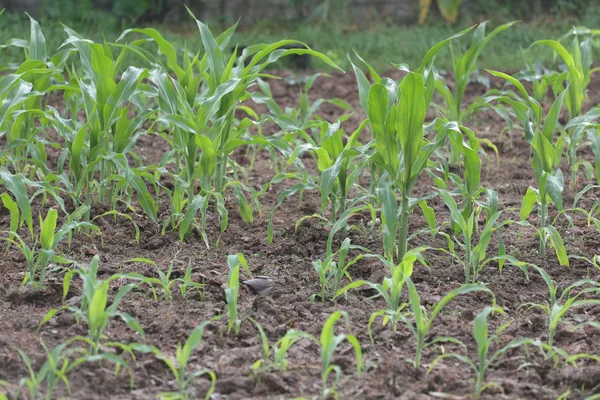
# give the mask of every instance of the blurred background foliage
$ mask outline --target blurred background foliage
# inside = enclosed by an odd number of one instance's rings
[[[506,69],[521,68],[523,64],[521,52],[517,50],[541,38],[559,38],[574,25],[600,29],[600,7],[594,4],[599,0],[382,0],[375,2],[368,0],[119,0],[0,0],[0,8],[6,8],[6,12],[0,17],[0,44],[12,38],[28,38],[28,23],[24,10],[31,13],[41,24],[51,48],[56,49],[66,37],[63,32],[61,22],[93,40],[115,40],[122,30],[133,27],[152,26],[161,30],[170,41],[193,48],[200,48],[201,44],[197,29],[184,9],[187,5],[216,31],[239,21],[241,25],[236,32],[235,40],[240,46],[288,38],[298,39],[325,53],[345,68],[349,66],[346,56],[355,50],[380,70],[393,62],[414,65],[433,44],[462,28],[484,20],[491,20],[491,26],[517,19],[523,21],[491,43],[482,55],[480,65]],[[405,18],[378,10],[365,17],[363,10],[375,3],[404,8]],[[272,8],[277,16],[249,20],[247,11],[259,6]],[[533,56],[551,61],[551,52],[541,47],[530,50]],[[3,49],[1,55],[10,59],[15,50]],[[450,58],[440,57],[440,67],[444,68],[443,62],[451,62]],[[354,9],[357,5],[364,7],[358,11]]]

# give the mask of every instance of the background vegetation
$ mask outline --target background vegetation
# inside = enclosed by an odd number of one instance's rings
[[[255,43],[272,42],[287,37],[303,41],[330,57],[346,70],[350,68],[346,55],[356,51],[380,71],[392,63],[416,64],[433,44],[474,23],[489,19],[492,26],[515,20],[522,20],[520,24],[504,33],[500,40],[492,41],[480,58],[480,68],[518,69],[524,65],[518,48],[527,48],[531,42],[544,38],[556,38],[574,25],[600,26],[600,8],[592,6],[592,0],[497,0],[493,1],[479,0],[463,1],[455,24],[444,20],[433,3],[424,25],[401,25],[389,19],[362,22],[350,21],[344,14],[345,0],[289,0],[289,7],[297,10],[299,17],[293,20],[264,20],[253,26],[240,27],[231,42],[244,46]],[[154,26],[164,33],[167,39],[177,45],[187,44],[192,48],[202,48],[201,39],[186,13],[180,12],[184,4],[200,9],[202,2],[178,0],[44,0],[34,14],[47,33],[48,49],[55,50],[65,39],[61,22],[93,40],[114,40],[122,30],[135,26]],[[14,37],[28,38],[28,17],[22,12],[8,8],[2,17],[3,22],[0,28],[0,43]],[[236,16],[223,15],[208,24],[218,31],[235,22]],[[540,47],[530,50],[532,58],[547,61],[552,60],[552,51]],[[438,67],[450,69],[451,57],[440,57]],[[6,49],[2,55],[11,59],[20,56],[20,51]],[[315,67],[327,69],[327,66],[316,63]],[[415,8],[419,7],[419,1],[415,0]]]

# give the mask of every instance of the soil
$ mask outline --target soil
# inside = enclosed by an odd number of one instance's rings
[[[472,394],[474,374],[468,366],[453,359],[444,359],[428,374],[428,367],[441,352],[463,352],[453,343],[426,347],[423,368],[415,369],[409,361],[414,358],[415,342],[405,325],[399,324],[396,334],[379,319],[373,326],[373,344],[367,330],[370,314],[384,308],[385,302],[367,290],[355,290],[336,302],[309,301],[321,289],[311,262],[324,258],[329,228],[316,219],[305,220],[296,231],[294,224],[299,218],[319,212],[320,198],[318,192],[307,192],[300,203],[297,197],[288,199],[274,216],[274,243],[267,244],[267,218],[281,191],[293,184],[285,182],[273,186],[261,199],[263,210],[253,224],[246,224],[234,207],[229,207],[229,226],[216,245],[219,223],[214,216],[209,222],[212,245],[208,250],[201,239],[194,236],[181,243],[177,231],[164,233],[141,214],[130,213],[142,230],[139,244],[131,223],[123,218],[102,217],[96,220],[102,232],[103,242],[97,237],[77,236],[64,254],[85,264],[96,254],[100,257],[99,277],[105,279],[118,272],[135,272],[158,278],[156,267],[138,262],[124,262],[137,256],[151,259],[164,272],[173,261],[173,277],[182,277],[191,261],[194,281],[206,284],[203,292],[182,297],[176,289],[172,300],[155,300],[149,290],[136,290],[125,296],[120,309],[137,319],[144,329],[146,342],[173,356],[177,344],[186,340],[193,327],[227,311],[222,287],[227,278],[226,255],[244,253],[254,274],[271,276],[277,286],[271,300],[259,301],[244,286],[240,291],[239,314],[259,321],[272,344],[290,329],[302,330],[318,337],[324,322],[335,309],[347,311],[351,322],[339,322],[335,331],[355,334],[362,345],[364,366],[359,379],[351,345],[343,344],[333,358],[344,373],[337,387],[339,399],[410,399],[461,398]],[[228,334],[225,320],[209,323],[202,341],[192,357],[188,372],[206,368],[216,372],[217,382],[213,399],[272,399],[319,396],[321,388],[319,346],[304,339],[289,350],[287,369],[253,374],[250,367],[262,357],[261,341],[254,323],[243,321],[238,335]],[[46,289],[36,291],[20,289],[25,270],[24,259],[13,247],[6,253],[3,246],[0,261],[0,380],[11,382],[7,394],[14,399],[19,379],[29,375],[15,348],[20,348],[30,357],[36,371],[47,357],[41,343],[52,347],[78,335],[87,335],[87,328],[68,313],[61,313],[37,331],[39,322],[50,309],[62,307],[61,274],[54,274]],[[486,381],[498,383],[504,390],[492,387],[483,394],[484,399],[553,399],[570,390],[569,399],[579,399],[600,392],[600,363],[580,359],[576,366],[556,365],[534,350],[526,352],[521,348],[504,353],[489,369]],[[54,396],[67,396],[74,399],[148,399],[176,389],[174,377],[165,364],[151,355],[139,353],[134,360],[127,356],[135,378],[133,388],[126,370],[115,375],[112,365],[100,362],[83,364],[69,375],[71,394],[60,383]],[[490,150],[489,172],[482,177],[482,184],[498,191],[504,219],[518,220],[518,208],[528,187],[536,185],[531,166],[529,147],[520,131],[501,133],[506,123],[492,111],[484,111],[467,123],[479,137],[490,139],[499,149],[498,161]],[[546,284],[532,268],[528,279],[519,268],[506,265],[501,274],[494,262],[485,268],[480,278],[495,294],[497,303],[506,313],[489,318],[493,328],[510,323],[492,346],[492,352],[517,337],[547,340],[546,317],[540,310],[518,307],[526,302],[545,303],[549,296]],[[584,261],[573,259],[569,268],[560,265],[551,249],[545,258],[539,257],[538,241],[532,230],[513,224],[502,231],[507,253],[544,268],[562,288],[582,278],[600,279],[600,271]],[[428,339],[451,336],[468,344],[468,357],[477,358],[472,331],[474,317],[492,301],[488,294],[477,293],[456,297],[436,319]],[[430,310],[444,295],[464,282],[464,269],[443,252],[427,251],[428,266],[416,266],[413,278],[424,305]],[[600,321],[600,306],[586,306],[569,312],[556,333],[555,344],[571,354],[586,353],[600,356],[600,330],[575,326],[582,321]],[[572,227],[563,217],[555,225],[564,238],[569,254],[591,258],[600,252],[600,233],[581,216],[574,214]],[[360,110],[354,74],[333,73],[331,77],[319,77],[310,93],[310,99],[339,97]],[[140,136],[134,151],[149,162],[157,163],[169,146],[156,135]],[[381,263],[365,257],[348,270],[352,278],[380,282],[387,270]],[[248,178],[251,186],[260,188],[275,175],[269,154],[260,151]],[[283,80],[270,80],[273,93],[279,105],[298,107],[300,88]],[[350,231],[351,242],[381,254],[383,245],[378,231],[369,229],[365,219],[362,231]],[[104,332],[111,342],[145,342],[121,321],[114,319]],[[210,384],[204,376],[193,381],[191,398],[203,398]],[[445,247],[444,239],[421,234],[409,244]],[[331,104],[323,104],[318,114],[333,122],[343,111]],[[449,213],[439,198],[430,201],[439,221],[449,220]],[[418,207],[410,217],[410,232],[427,226]],[[432,182],[424,173],[415,190],[416,195],[432,192]],[[588,105],[600,103],[600,80],[591,84]],[[471,84],[464,103],[485,92],[483,85]],[[599,199],[598,192],[589,191],[580,205],[588,209]],[[363,116],[360,111],[343,125],[348,132],[356,128]],[[251,161],[243,151],[235,152],[236,161],[247,168]],[[563,203],[570,207],[576,192],[566,186]],[[9,229],[9,214],[0,210],[0,230]],[[69,297],[76,297],[81,290],[81,282],[75,279]],[[114,292],[128,281],[119,278],[110,285]],[[580,191],[588,182],[582,174],[577,185]],[[42,213],[38,197],[34,203],[34,214]],[[60,108],[59,98],[50,97],[49,103]],[[497,243],[492,242],[488,255],[497,253]],[[55,163],[59,154],[50,153],[50,163]],[[591,151],[583,150],[582,155],[591,160]],[[500,87],[501,82],[492,78],[492,86]],[[94,216],[107,210],[97,206]],[[388,71],[391,76],[398,79],[398,71]],[[537,223],[537,216],[530,216],[531,223]],[[336,237],[335,249],[343,238]]]

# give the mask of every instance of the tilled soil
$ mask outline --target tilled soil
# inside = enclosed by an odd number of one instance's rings
[[[316,219],[305,220],[296,231],[294,224],[299,218],[319,212],[320,198],[317,192],[306,192],[300,204],[297,197],[288,199],[274,216],[274,243],[267,244],[267,218],[281,191],[293,184],[285,182],[273,186],[261,199],[263,210],[252,225],[245,224],[234,206],[230,207],[229,226],[216,245],[220,226],[214,215],[209,222],[213,246],[209,250],[197,236],[180,243],[177,231],[161,235],[161,228],[148,221],[142,214],[130,214],[142,229],[139,245],[131,223],[122,218],[103,217],[96,220],[104,238],[78,236],[64,252],[69,257],[86,264],[97,253],[100,258],[99,277],[105,279],[118,272],[135,272],[157,278],[156,268],[148,264],[124,262],[137,256],[152,259],[164,272],[173,261],[173,277],[182,277],[189,262],[193,263],[193,280],[205,284],[204,292],[182,298],[177,289],[172,300],[155,301],[150,291],[136,290],[126,296],[120,308],[137,319],[146,332],[144,340],[172,356],[179,341],[184,342],[192,329],[207,319],[227,312],[222,286],[227,278],[226,255],[244,253],[254,274],[271,276],[277,284],[272,300],[255,302],[255,297],[243,287],[240,292],[239,311],[242,318],[251,317],[261,324],[272,344],[290,329],[302,330],[318,337],[324,322],[335,309],[349,312],[350,323],[340,322],[336,331],[355,334],[363,346],[364,368],[358,379],[352,347],[343,344],[333,359],[345,372],[337,387],[340,399],[434,399],[444,393],[461,398],[472,393],[474,375],[467,365],[445,358],[428,374],[428,366],[442,352],[463,351],[453,344],[433,345],[424,350],[424,366],[418,370],[411,365],[416,343],[406,327],[400,323],[396,334],[379,319],[373,326],[373,344],[367,331],[370,315],[386,306],[368,290],[355,290],[336,302],[309,301],[312,295],[320,292],[318,279],[310,262],[324,258],[329,229]],[[190,363],[189,371],[208,368],[218,375],[214,399],[271,399],[320,396],[321,386],[319,346],[302,339],[288,352],[288,369],[254,375],[250,368],[263,354],[257,327],[245,319],[238,335],[228,334],[225,320],[210,323]],[[0,379],[11,383],[7,393],[13,397],[19,379],[29,375],[15,348],[23,349],[38,369],[46,358],[41,342],[52,347],[72,337],[87,334],[87,328],[68,313],[61,313],[37,331],[39,322],[50,309],[61,307],[62,286],[60,274],[42,292],[19,289],[25,270],[24,258],[12,248],[6,253],[3,246],[0,262]],[[501,385],[503,392],[493,387],[485,392],[484,399],[554,399],[571,389],[570,399],[578,399],[600,392],[600,364],[580,359],[577,367],[554,363],[534,351],[515,349],[501,356],[488,371],[487,380]],[[482,177],[482,184],[498,191],[504,219],[518,220],[518,208],[529,185],[536,186],[529,155],[530,150],[520,131],[503,133],[504,121],[492,111],[484,111],[467,123],[477,135],[493,141],[501,154],[498,161],[490,150],[489,172]],[[146,399],[176,389],[174,377],[163,362],[149,355],[138,354],[135,361],[128,357],[135,379],[133,388],[126,370],[116,374],[109,363],[86,363],[69,375],[71,395],[60,384],[56,395],[80,399]],[[518,307],[527,302],[545,303],[549,296],[545,281],[531,268],[529,280],[519,268],[507,265],[500,274],[496,263],[490,263],[479,278],[495,293],[497,303],[506,313],[489,319],[492,328],[511,322],[491,351],[518,337],[547,340],[546,317],[540,310]],[[582,261],[573,258],[570,268],[560,266],[552,250],[543,259],[538,255],[538,240],[531,230],[512,224],[501,231],[507,252],[519,259],[543,267],[562,288],[581,278],[600,279],[600,271]],[[448,335],[468,344],[468,357],[478,357],[471,330],[475,316],[493,301],[488,293],[475,293],[455,298],[437,318],[427,341]],[[464,269],[443,252],[427,251],[428,266],[417,266],[413,276],[423,304],[430,310],[444,295],[464,282]],[[580,321],[600,321],[600,306],[579,307],[568,313],[556,334],[555,345],[572,354],[585,353],[600,356],[600,331],[588,327],[573,329]],[[582,217],[574,215],[571,227],[563,217],[556,224],[565,241],[569,254],[591,258],[600,252],[600,233]],[[341,98],[360,110],[354,74],[333,73],[331,77],[319,77],[309,98]],[[141,136],[134,151],[147,161],[157,163],[168,147],[157,135]],[[368,217],[355,223],[365,229],[349,232],[352,243],[382,253],[381,234],[367,225]],[[349,269],[352,278],[381,282],[387,269],[374,259],[364,258]],[[249,184],[260,188],[275,174],[268,153],[259,151],[253,169],[249,171]],[[282,106],[298,106],[299,88],[281,81],[270,81],[275,99]],[[119,320],[114,320],[105,331],[110,341],[126,343],[145,341]],[[192,398],[203,398],[210,384],[207,378],[197,378],[192,385]],[[410,245],[447,246],[443,237],[418,236]],[[449,220],[449,212],[438,197],[430,202],[439,221]],[[410,216],[410,232],[427,226],[419,208]],[[325,103],[318,113],[332,122],[343,110]],[[432,191],[432,181],[424,174],[415,191],[417,195]],[[470,85],[465,103],[486,91],[480,84]],[[599,82],[590,87],[589,105],[600,103]],[[348,132],[354,130],[363,116],[359,113],[343,125]],[[0,210],[0,230],[8,230],[10,218],[6,210]],[[591,190],[581,205],[589,209],[599,196]],[[249,157],[242,150],[234,155],[241,166],[250,166]],[[566,186],[563,204],[571,206],[575,193]],[[78,296],[82,286],[76,279],[69,297]],[[128,281],[121,279],[112,282],[114,292]],[[490,256],[498,250],[495,239],[489,249]],[[36,198],[33,214],[43,213]],[[97,206],[93,215],[99,215],[107,210]],[[579,190],[588,182],[580,175]],[[501,82],[492,79],[492,85],[500,88]],[[344,238],[336,237],[334,249]],[[169,209],[165,201],[160,210]]]

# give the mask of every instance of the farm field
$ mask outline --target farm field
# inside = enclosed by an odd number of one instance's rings
[[[440,43],[417,65],[391,67],[381,76],[356,55],[351,56],[354,69],[315,75],[274,70],[272,63],[283,57],[316,57],[336,68],[326,56],[291,40],[246,48],[239,56],[231,55],[230,30],[219,36],[198,21],[204,49],[176,49],[152,29],[127,31],[114,43],[94,43],[65,28],[65,44],[53,54],[46,47],[42,28],[32,19],[30,40],[10,43],[25,50],[22,63],[0,77],[0,252],[0,398],[144,399],[149,398],[271,399],[292,398],[389,399],[477,398],[486,399],[600,399],[600,258],[600,79],[592,59],[600,31],[586,30],[534,44],[556,51],[564,69],[531,65],[521,71],[476,71],[477,51],[485,51],[485,37],[501,41],[502,29],[519,29],[509,24],[495,30],[482,24]],[[256,296],[242,281],[265,275],[274,281],[270,296]],[[435,69],[435,57],[450,57],[451,45],[458,68],[443,74]]]

